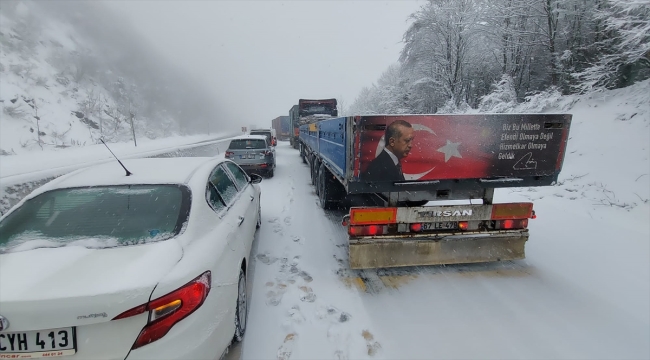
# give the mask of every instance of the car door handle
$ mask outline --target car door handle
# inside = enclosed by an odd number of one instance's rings
[[[250,200],[251,202],[256,198],[254,196],[250,195]]]
[[[244,217],[240,216],[239,215],[239,219],[238,226],[241,226],[245,219]]]

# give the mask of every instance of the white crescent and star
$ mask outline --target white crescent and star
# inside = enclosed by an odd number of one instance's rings
[[[458,149],[460,143],[454,143],[448,140],[447,140],[446,144],[442,147],[436,150],[445,154],[445,162],[448,162],[451,157],[455,157],[462,158],[462,157]],[[417,180],[428,174],[436,168],[432,166],[432,168],[421,173],[415,174],[410,174],[404,173],[405,180]],[[437,134],[433,130],[426,126],[421,124],[412,124],[414,131],[425,131],[437,136]],[[384,149],[385,138],[383,135],[379,141],[375,154],[376,158]]]

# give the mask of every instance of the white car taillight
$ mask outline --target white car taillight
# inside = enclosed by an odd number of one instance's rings
[[[126,311],[111,320],[117,320],[141,314],[149,310],[149,317],[148,322],[142,330],[131,348],[135,349],[153,342],[165,336],[174,325],[191,314],[203,304],[211,288],[211,272],[207,271],[180,288],[168,294],[147,303]]]

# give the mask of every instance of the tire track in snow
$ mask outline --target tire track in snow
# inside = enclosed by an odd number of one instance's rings
[[[306,166],[296,165],[299,158],[295,150],[279,146],[276,150],[278,157],[278,167],[274,178],[262,182],[263,215],[270,229],[260,234],[259,251],[254,257],[257,264],[256,282],[257,294],[264,294],[262,299],[252,299],[248,336],[257,339],[252,347],[244,346],[244,356],[254,358],[274,356],[282,360],[317,356],[340,359],[355,358],[377,354],[380,347],[364,309],[353,303],[358,303],[356,290],[346,290],[336,273],[339,266],[331,254],[346,254],[347,238],[345,230],[340,224],[341,214],[325,212],[320,208],[309,179],[309,173]],[[256,341],[262,338],[272,339],[263,343]],[[342,289],[344,297],[339,296]],[[339,217],[335,221],[330,217]]]

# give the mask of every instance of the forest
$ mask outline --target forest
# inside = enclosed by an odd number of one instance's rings
[[[650,0],[431,0],[410,16],[409,26],[403,37],[404,46],[397,62],[389,67],[373,85],[364,88],[345,112],[349,114],[372,113],[454,113],[475,110],[486,112],[505,112],[523,102],[557,98],[562,95],[593,92],[599,90],[625,87],[650,77]]]

